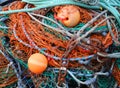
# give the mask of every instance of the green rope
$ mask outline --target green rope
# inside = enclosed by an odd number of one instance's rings
[[[111,6],[106,2],[104,3],[102,2],[98,3],[102,6],[104,6],[102,7],[108,10],[114,15],[116,19],[119,24],[120,27],[120,14],[115,8]]]
[[[1,31],[6,34],[8,33],[8,29],[6,28],[0,28],[0,32]],[[0,26],[6,26],[4,22],[0,22]]]
[[[110,2],[110,4],[104,0],[100,0],[99,5],[97,6],[92,6],[85,4],[79,2],[74,0],[43,0],[45,1],[41,0],[37,1],[39,0],[31,0],[33,1],[29,0],[21,0],[24,2],[35,5],[37,7],[33,8],[26,9],[14,10],[4,11],[0,11],[0,14],[7,14],[19,12],[28,12],[36,10],[43,8],[46,8],[55,6],[62,5],[71,4],[80,6],[85,8],[94,9],[99,9],[99,11],[102,7],[108,10],[114,15],[117,20],[119,24],[120,27],[120,19],[119,21],[120,17],[120,14],[117,10],[117,9],[112,6],[111,3],[115,4],[113,5],[118,4],[116,6],[120,5],[119,5],[120,1],[116,0],[114,2]],[[98,6],[100,5],[103,7]],[[50,4],[47,4],[48,3]]]
[[[26,0],[21,0],[24,2],[35,5],[37,7],[33,8],[26,9],[14,10],[4,11],[0,11],[0,14],[8,14],[20,12],[28,12],[40,9],[45,8],[56,6],[61,5],[71,4],[80,6],[86,8],[88,8],[91,9],[89,8],[94,9],[99,9],[102,7],[98,6],[92,6],[88,5],[78,2],[77,2],[73,0],[46,0],[42,1],[44,0],[35,1],[35,0],[31,2],[32,1]]]

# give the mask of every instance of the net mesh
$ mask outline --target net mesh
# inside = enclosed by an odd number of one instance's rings
[[[114,88],[115,80],[113,77],[100,76],[99,76],[97,81],[98,85],[98,88]]]
[[[119,86],[120,86],[120,74],[119,76],[120,72],[120,69],[116,66],[114,66],[113,73],[114,78],[116,79]]]
[[[0,87],[4,87],[12,84],[16,82],[17,80],[17,78],[15,74],[13,69],[11,67],[7,70],[9,62],[8,62],[2,54],[0,54],[0,63],[1,61],[0,66]]]

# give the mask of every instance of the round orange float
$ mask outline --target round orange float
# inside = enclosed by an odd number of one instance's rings
[[[80,15],[79,8],[77,6],[71,5],[67,5],[63,6],[59,6],[55,7],[55,8],[54,12],[58,14],[54,15],[55,17],[55,19],[59,20],[62,24],[68,27],[73,27],[77,25],[80,21]]]
[[[36,54],[32,54],[28,60],[28,67],[30,71],[36,74],[40,74],[44,71],[46,70],[48,64],[48,60],[47,59],[44,55],[39,53],[34,53]]]

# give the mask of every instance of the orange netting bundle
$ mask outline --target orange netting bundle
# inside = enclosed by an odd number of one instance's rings
[[[56,56],[58,57],[62,57],[62,56],[67,49],[70,43],[70,40],[62,40],[62,39],[57,37],[57,35],[62,35],[63,37],[65,36],[49,28],[46,29],[48,29],[52,32],[54,32],[54,34],[52,34],[48,32],[45,31],[46,27],[31,19],[29,15],[27,13],[21,12],[20,13],[16,13],[12,14],[9,15],[9,19],[7,22],[8,27],[10,27],[10,29],[8,35],[10,39],[10,43],[12,48],[13,54],[17,57],[25,61],[27,61],[29,56],[33,53],[36,52],[38,52],[38,50],[34,49],[35,45],[36,45],[40,48],[44,48],[46,53],[47,53],[50,55]],[[103,34],[98,34],[96,33],[89,36],[91,41],[91,44],[83,43],[83,47],[82,45],[78,46],[72,50],[70,54],[69,53],[68,58],[78,58],[88,56],[93,54],[97,52],[95,51],[104,51],[108,46],[112,44],[112,38],[109,32],[106,36],[101,35]],[[18,1],[15,3],[14,3],[7,7],[3,8],[3,10],[14,9],[19,9],[24,8],[25,4],[25,3]],[[88,11],[84,9],[80,9],[81,13],[82,11],[83,16],[81,20],[81,22],[84,18],[85,23],[93,17],[89,15],[89,11]],[[54,61],[50,61],[51,65],[54,66],[59,66],[59,62],[57,62],[53,60]],[[79,66],[79,64],[75,62],[72,62],[72,65],[70,62],[70,66],[75,66],[75,67]],[[31,43],[34,42],[35,44]],[[86,49],[87,48],[89,49]]]

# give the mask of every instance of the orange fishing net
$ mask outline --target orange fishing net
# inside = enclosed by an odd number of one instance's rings
[[[114,77],[117,81],[117,82],[120,87],[120,69],[116,66],[118,65],[115,65],[112,73]]]
[[[68,45],[69,47],[69,40],[62,40],[62,39],[57,37],[60,33],[57,32],[50,29],[48,29],[52,32],[54,32],[54,34],[52,34],[48,32],[45,31],[45,27],[42,25],[31,19],[27,13],[21,12],[22,13],[18,13],[10,14],[9,17],[9,21],[7,23],[8,26],[10,27],[8,35],[10,39],[10,43],[12,48],[12,50],[15,56],[25,61],[27,61],[29,56],[33,53],[36,52],[38,52],[39,51],[32,48],[30,48],[22,44],[20,40],[19,42],[15,37],[13,33],[12,33],[14,28],[15,28],[16,34],[20,39],[26,43],[31,45],[32,46],[33,46],[31,42],[34,41],[37,46],[41,48],[45,48],[46,50],[44,51],[51,55],[55,56],[62,57],[62,56],[67,49]],[[107,48],[110,44],[111,46],[112,41],[112,37],[111,37],[108,32],[107,36],[103,37],[102,35],[95,34],[91,36],[91,40],[97,40],[99,41],[93,41],[95,42],[92,45],[86,44],[86,49],[87,48],[87,46],[92,46],[90,47],[92,48],[87,50],[81,46],[78,46],[72,50],[70,54],[69,53],[68,58],[74,58],[86,56],[96,53],[95,51],[101,50],[99,49],[97,49],[97,42],[101,42],[100,48],[101,47],[104,45],[108,45],[104,48]],[[82,14],[84,14],[82,18],[81,16],[81,21],[88,22],[92,17],[87,10],[80,8],[80,12],[81,10]],[[25,3],[18,1],[17,2],[13,4],[9,7],[9,6],[2,9],[4,10],[8,10],[8,7],[12,9],[20,9],[24,7],[25,5]],[[52,59],[49,63],[53,66],[57,66],[58,67],[60,62],[58,61],[57,63],[56,61]],[[73,62],[68,65],[78,67],[79,65],[79,63]],[[25,30],[30,37],[31,39],[31,41],[30,42],[26,36],[25,32],[22,31]],[[108,37],[108,35],[110,39],[108,43],[108,41],[105,41]],[[96,46],[94,45],[95,43],[96,45]],[[16,23],[16,28],[15,26]],[[105,42],[103,43],[104,40]]]

